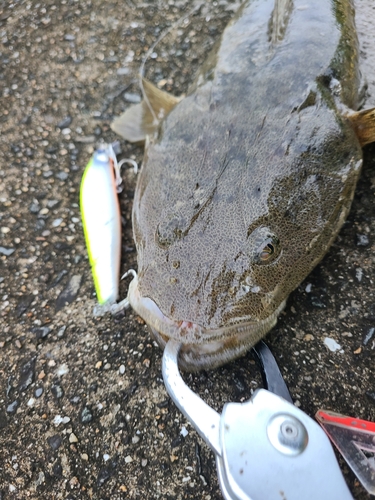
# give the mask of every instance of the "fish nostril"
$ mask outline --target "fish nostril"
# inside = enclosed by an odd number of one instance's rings
[[[173,218],[162,222],[157,226],[156,235],[156,240],[160,247],[165,248],[169,246],[182,236],[182,231],[179,225],[180,220],[177,216]]]

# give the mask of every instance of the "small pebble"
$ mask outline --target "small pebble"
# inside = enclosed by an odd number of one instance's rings
[[[39,207],[39,202],[34,202],[30,205],[29,210],[30,212],[35,214],[39,212],[40,206]]]
[[[129,93],[125,92],[123,97],[127,102],[135,104],[141,102],[141,96],[137,94],[133,93]]]
[[[49,208],[53,208],[55,207],[60,203],[59,200],[54,200],[55,199],[51,200],[48,200],[47,203],[47,207]]]
[[[36,357],[33,357],[25,363],[22,366],[20,371],[21,373],[19,382],[18,389],[20,392],[24,391],[31,385],[34,380],[35,372],[35,367]]]
[[[363,345],[366,346],[370,341],[374,335],[375,331],[375,328],[373,327],[371,327],[365,337],[363,341]]]
[[[72,432],[69,436],[69,442],[72,443],[77,443],[78,441],[78,439],[74,433]]]
[[[19,405],[19,401],[17,400],[15,400],[15,401],[8,405],[6,409],[7,413],[15,413]]]
[[[36,392],[34,393],[36,398],[42,397],[41,396],[43,393],[43,388],[38,388],[34,391]]]
[[[9,256],[13,254],[15,250],[16,249],[11,248],[7,248],[0,246],[0,254],[2,254],[6,256]]]
[[[128,456],[126,456],[124,460],[125,460],[125,463],[130,463],[134,460],[133,459],[129,454]]]
[[[56,373],[57,376],[60,377],[61,377],[69,372],[69,368],[68,368],[67,364],[63,363],[65,364],[60,365],[57,370]]]
[[[364,246],[364,247],[369,245],[369,239],[367,235],[365,234],[357,234],[356,236],[357,240],[356,244],[358,245],[356,246]]]
[[[94,135],[91,135],[89,136],[76,137],[74,142],[87,144],[91,143],[94,143],[96,140],[96,136]]]
[[[125,367],[122,363],[122,366],[121,364],[119,368],[119,372],[122,376],[125,372]]]
[[[58,121],[57,127],[61,129],[64,129],[70,125],[72,121],[72,118],[69,116],[67,116],[59,122]]]
[[[45,338],[51,332],[51,328],[47,327],[36,327],[38,328],[33,328],[31,332],[35,334],[37,340],[40,340]]]
[[[69,483],[71,488],[76,488],[77,486],[77,489],[80,485],[78,478],[75,476],[74,476],[70,479]]]
[[[111,468],[107,466],[100,469],[97,479],[97,483],[98,487],[101,487],[111,476],[113,472],[112,468]]]
[[[52,436],[47,439],[47,441],[50,447],[55,451],[60,447],[62,443],[62,439],[60,435],[56,434],[57,435]]]
[[[87,461],[89,457],[88,456],[86,453],[85,453],[81,454],[82,461],[83,460]]]
[[[56,227],[60,226],[60,225],[63,221],[63,219],[61,218],[57,218],[59,219],[55,219],[52,223],[52,227]]]
[[[85,424],[86,424],[92,421],[93,417],[93,416],[92,412],[90,408],[86,406],[86,407],[83,408],[81,412],[81,422]]]
[[[188,432],[185,426],[183,426],[180,432],[180,434],[184,437],[186,437],[188,434]]]
[[[65,332],[67,327],[65,326],[63,326],[58,330],[57,335],[58,338],[62,338]]]
[[[339,350],[341,350],[341,345],[338,344],[334,339],[327,337],[324,339],[324,343],[328,348],[331,352],[335,352]]]
[[[68,174],[65,172],[60,172],[56,174],[56,176],[58,179],[63,181],[67,179],[68,178]]]
[[[55,307],[57,312],[68,304],[72,303],[76,298],[78,294],[81,285],[82,279],[82,275],[73,275],[70,279],[65,289],[61,292],[56,301]]]
[[[63,417],[60,415],[56,415],[53,421],[53,423],[57,426],[61,424],[65,424],[69,422],[70,422],[70,418],[66,416],[64,417]]]
[[[42,471],[40,472],[39,472],[37,480],[35,481],[35,485],[38,486],[39,486],[45,482],[46,478],[46,477],[43,471]]]
[[[64,392],[60,385],[54,384],[56,385],[52,385],[51,390],[52,394],[57,398],[55,399],[60,399],[64,396]]]
[[[117,75],[122,76],[122,75],[126,75],[130,73],[130,69],[126,67],[122,67],[122,68],[117,69]]]
[[[357,268],[356,271],[356,277],[359,282],[363,281],[362,280],[363,274],[363,269],[361,268]]]

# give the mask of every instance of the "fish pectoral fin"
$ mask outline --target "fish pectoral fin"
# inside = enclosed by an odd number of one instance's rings
[[[128,141],[134,143],[141,143],[145,141],[145,137],[147,133],[144,125],[145,103],[143,100],[140,104],[132,105],[122,114],[118,117],[115,118],[111,124],[111,129],[119,135],[126,139]]]
[[[137,143],[144,142],[147,135],[152,135],[157,130],[160,123],[163,119],[181,99],[161,90],[145,79],[142,79],[144,98],[140,104],[132,105],[121,115],[113,120],[111,126],[112,130],[130,142]]]
[[[359,141],[362,147],[375,141],[375,108],[350,113],[347,116],[351,123]]]

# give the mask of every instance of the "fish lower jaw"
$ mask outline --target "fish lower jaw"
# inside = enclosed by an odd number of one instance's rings
[[[196,372],[202,370],[207,370],[214,369],[238,358],[242,356],[262,338],[276,323],[276,318],[265,331],[252,329],[250,333],[246,336],[235,335],[221,340],[209,340],[205,343],[198,344],[184,343],[181,338],[182,346],[179,355],[179,368],[187,372]],[[149,325],[150,329],[159,345],[163,349],[171,337],[168,337]]]
[[[205,369],[212,369],[225,364],[243,355],[272,329],[276,323],[278,316],[285,306],[285,299],[274,312],[264,320],[256,322],[241,322],[228,326],[211,330],[194,323],[186,321],[177,322],[165,316],[153,300],[146,297],[141,297],[137,285],[137,277],[130,284],[128,296],[132,308],[146,321],[162,350],[170,339],[175,339],[183,344],[179,356],[179,367],[185,371],[197,371]]]

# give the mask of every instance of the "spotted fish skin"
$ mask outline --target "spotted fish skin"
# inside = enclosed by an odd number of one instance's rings
[[[183,367],[190,370],[215,367],[242,354],[272,328],[289,295],[324,256],[348,214],[362,163],[362,149],[348,114],[358,107],[359,74],[357,64],[358,51],[352,4],[349,0],[253,0],[246,2],[224,31],[220,42],[200,71],[186,98],[174,106],[146,142],[145,157],[135,193],[133,213],[133,229],[138,255],[138,279],[133,282],[129,291],[130,304],[148,323],[162,347],[169,338],[179,339],[184,345],[181,361]]]

